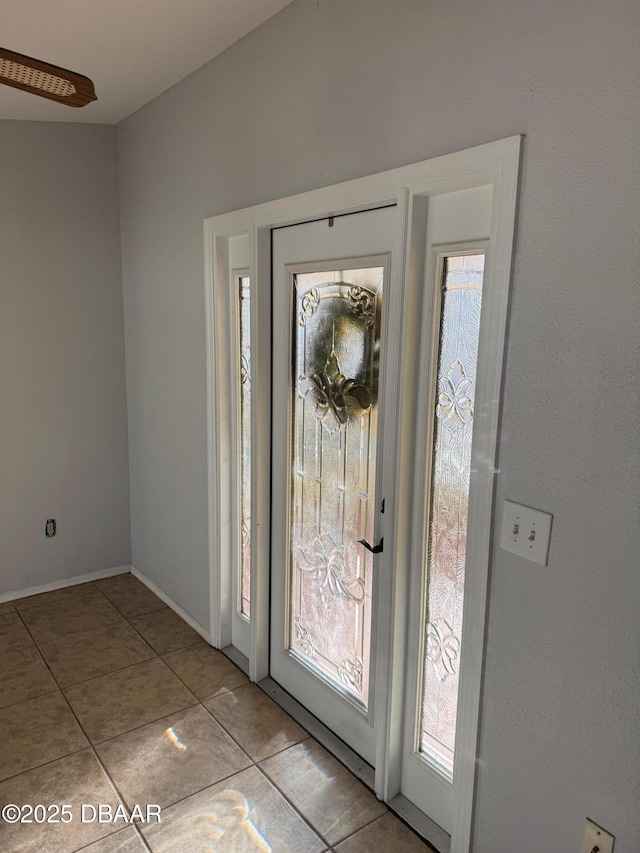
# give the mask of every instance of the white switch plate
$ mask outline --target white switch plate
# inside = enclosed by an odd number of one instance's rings
[[[614,846],[615,837],[589,819],[587,817],[585,828],[581,853],[594,853],[594,849],[601,853],[612,853]]]
[[[504,506],[500,546],[504,549],[517,554],[525,558],[546,566],[548,557],[552,521],[553,515],[509,501],[505,499]]]

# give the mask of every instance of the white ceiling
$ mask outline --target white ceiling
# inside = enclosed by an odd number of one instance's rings
[[[116,124],[201,66],[287,5],[292,0],[48,0],[0,0],[0,38],[2,47],[43,60],[89,77],[93,80],[98,100],[82,108],[73,108],[0,84],[0,118],[12,119]]]

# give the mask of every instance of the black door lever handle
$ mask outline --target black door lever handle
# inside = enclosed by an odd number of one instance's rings
[[[364,539],[356,540],[361,544],[369,551],[373,554],[377,554],[383,552],[383,536],[377,545],[373,546]]]

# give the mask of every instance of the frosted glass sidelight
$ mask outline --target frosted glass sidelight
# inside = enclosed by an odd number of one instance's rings
[[[420,753],[449,779],[453,777],[459,674],[459,660],[462,626],[473,415],[484,263],[484,253],[452,255],[444,258],[442,286],[443,290],[437,382],[430,510],[428,528],[426,624],[423,669],[423,696],[420,730]]]
[[[307,273],[293,275],[291,515],[288,631],[290,651],[307,666],[365,708],[368,704],[372,582],[372,557],[356,540],[366,538],[372,542],[375,510],[375,464],[377,432],[380,319],[383,266]]]
[[[239,328],[240,414],[241,466],[240,489],[241,531],[241,550],[239,594],[239,609],[242,616],[250,617],[251,531],[251,359],[250,336],[250,278],[241,275],[238,279],[239,317]]]

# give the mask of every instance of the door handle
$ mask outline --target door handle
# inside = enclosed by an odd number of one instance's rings
[[[364,539],[356,540],[361,544],[369,551],[373,554],[377,554],[383,552],[383,538],[382,536],[378,544],[373,546]]]

